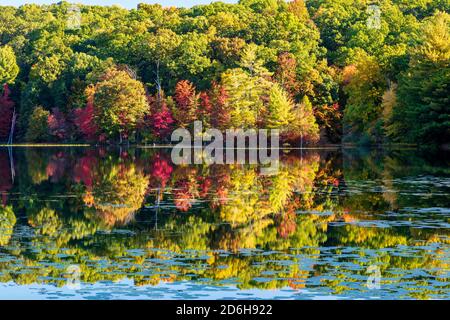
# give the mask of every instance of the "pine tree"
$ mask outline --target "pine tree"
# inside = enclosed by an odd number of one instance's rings
[[[288,126],[293,120],[293,103],[287,94],[280,85],[274,84],[271,88],[269,92],[269,100],[267,105],[266,116],[266,122],[267,128],[274,129],[280,129],[282,132],[286,130]]]
[[[412,50],[412,57],[408,69],[400,78],[397,91],[397,103],[393,110],[392,122],[388,127],[388,131],[394,140],[412,143],[425,144],[444,144],[450,142],[450,19],[450,14],[439,12],[425,21],[422,30],[421,44]]]
[[[317,142],[320,136],[319,131],[319,127],[317,124],[313,111],[312,105],[308,97],[304,96],[301,103],[294,109],[294,119],[289,127],[288,135],[288,139],[292,141],[299,141],[302,148],[305,141],[312,142]]]

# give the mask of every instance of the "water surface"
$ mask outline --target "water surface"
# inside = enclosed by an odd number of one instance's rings
[[[82,148],[21,148],[0,150],[0,190],[2,198],[0,213],[0,299],[22,298],[29,299],[351,299],[449,299],[450,227],[450,171],[448,154],[419,156],[417,151],[331,150],[290,151],[283,154],[278,175],[261,175],[258,166],[222,165],[174,166],[170,160],[170,150]]]

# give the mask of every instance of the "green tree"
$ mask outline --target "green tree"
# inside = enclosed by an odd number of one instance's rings
[[[294,118],[288,128],[288,135],[289,139],[297,142],[300,141],[301,148],[305,142],[317,142],[320,137],[320,131],[313,112],[313,108],[311,103],[308,97],[304,96],[301,103],[294,108],[293,115]]]
[[[1,46],[0,49],[0,85],[13,82],[16,78],[19,72],[19,68],[16,61],[16,57],[13,49],[9,46]]]
[[[34,109],[29,119],[26,135],[26,141],[33,142],[44,142],[48,141],[49,137],[48,122],[48,118],[51,113],[40,106],[34,107]]]
[[[282,132],[286,130],[294,118],[293,110],[294,106],[293,102],[288,95],[279,84],[275,84],[270,88],[269,95],[269,100],[266,109],[266,113],[265,120],[268,128],[273,129],[280,129]]]
[[[420,44],[412,50],[412,57],[408,68],[401,77],[397,92],[397,103],[392,112],[392,121],[388,127],[392,138],[397,141],[428,144],[433,143],[448,143],[450,139],[450,34],[450,14],[439,12],[424,21],[421,34]]]
[[[129,135],[133,133],[138,123],[142,122],[149,109],[145,91],[143,84],[131,76],[129,71],[125,70],[121,70],[113,67],[107,70],[95,87],[94,99],[95,121],[103,133],[112,138],[119,136],[121,140],[124,134]]]
[[[361,51],[356,57],[355,70],[344,90],[348,96],[347,105],[344,111],[344,133],[348,139],[355,141],[363,141],[363,137],[367,137],[364,142],[379,142],[383,135],[382,128],[382,97],[386,87],[386,82],[382,74],[380,66],[374,57],[368,55]]]

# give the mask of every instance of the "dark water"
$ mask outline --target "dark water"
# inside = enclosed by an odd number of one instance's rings
[[[169,150],[62,148],[23,149],[0,149],[0,188],[3,204],[0,210],[0,298],[55,299],[164,299],[228,298],[245,299],[378,299],[393,298],[416,299],[450,299],[450,171],[448,154],[420,157],[416,151],[327,150],[292,151],[283,155],[278,175],[262,176],[256,166],[221,165],[209,166],[173,166]]]

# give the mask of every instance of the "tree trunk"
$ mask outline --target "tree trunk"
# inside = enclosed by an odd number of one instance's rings
[[[8,141],[8,145],[12,145],[13,141],[13,137],[15,128],[16,117],[17,117],[15,109],[14,109],[12,118],[11,123],[11,127],[9,136]]]

